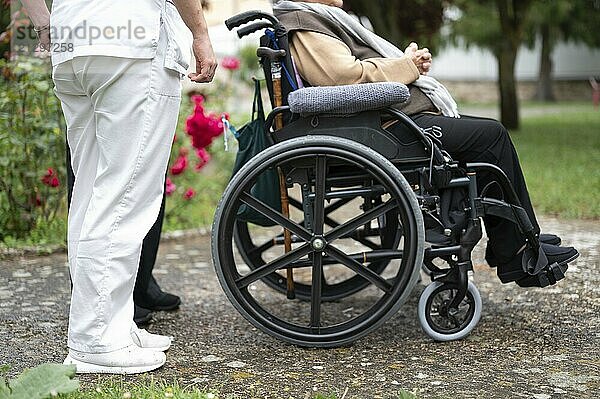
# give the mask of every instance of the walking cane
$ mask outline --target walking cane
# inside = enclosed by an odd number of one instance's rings
[[[272,49],[268,47],[259,47],[257,50],[257,56],[261,58],[265,58],[269,59],[271,66],[271,71],[273,86],[274,103],[275,107],[282,106],[283,102],[282,97],[282,85],[281,81],[282,71],[282,66],[281,61],[286,55],[286,51],[282,49],[278,50]],[[285,179],[281,168],[278,168],[282,213],[284,217],[289,218],[290,214],[289,207],[289,201]],[[287,268],[287,299],[295,299],[295,288],[293,274],[293,268]],[[291,233],[288,229],[284,228],[284,249],[285,253],[291,252]],[[275,128],[278,130],[283,127],[283,122],[282,113],[275,116]]]

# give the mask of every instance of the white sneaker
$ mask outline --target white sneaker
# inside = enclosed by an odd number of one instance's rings
[[[155,350],[160,351],[165,351],[169,349],[173,341],[173,337],[150,333],[144,329],[139,329],[134,323],[131,332],[131,336],[135,344],[141,348],[146,348]]]
[[[128,347],[114,351],[105,353],[91,353],[81,352],[69,349],[69,353],[63,363],[64,365],[76,365],[76,372],[81,374],[88,373],[129,374],[143,373],[160,368],[166,362],[166,357],[164,353],[156,350],[141,348],[136,345],[130,345]]]

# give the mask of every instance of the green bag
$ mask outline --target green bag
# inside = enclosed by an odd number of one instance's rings
[[[255,91],[251,121],[239,129],[237,138],[239,143],[239,148],[233,169],[233,176],[251,159],[269,146],[267,139],[265,128],[265,117],[262,100],[260,80],[255,80]],[[251,189],[251,195],[278,211],[281,211],[281,199],[279,189],[279,175],[275,169],[268,169],[259,176]],[[237,219],[246,222],[266,227],[273,226],[277,224],[256,211],[252,208],[243,203],[238,210]]]

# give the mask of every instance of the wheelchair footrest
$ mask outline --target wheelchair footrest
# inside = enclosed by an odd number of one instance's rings
[[[568,264],[561,265],[557,263],[553,263],[536,275],[526,277],[522,279],[517,280],[516,282],[519,286],[524,287],[539,287],[543,288],[554,284],[565,277],[565,273],[568,268]]]

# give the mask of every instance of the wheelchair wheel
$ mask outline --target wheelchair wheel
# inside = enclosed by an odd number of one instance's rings
[[[217,276],[224,291],[235,308],[253,325],[272,336],[293,344],[314,347],[333,347],[350,343],[370,332],[394,314],[407,298],[417,281],[424,250],[424,232],[421,212],[414,193],[404,177],[388,160],[370,148],[342,138],[323,136],[308,136],[287,140],[264,150],[243,167],[230,181],[217,208],[212,231],[212,255]],[[243,228],[236,228],[236,216],[243,203],[275,222],[276,226],[269,228],[254,226],[246,232],[250,238],[276,237],[286,228],[293,234],[292,251],[285,253],[281,245],[273,246],[269,254],[265,254],[262,264],[247,265],[234,241],[235,229],[238,235]],[[309,193],[302,193],[303,199],[310,198],[310,204],[286,217],[251,195],[251,188],[259,175],[275,168],[284,171],[288,188],[293,192],[294,176],[305,176]],[[353,232],[387,215],[394,215],[397,240],[381,240],[376,250],[352,240]],[[325,209],[327,202],[348,197],[353,199],[379,197],[374,206],[361,209],[359,215],[338,215],[335,228],[326,223]],[[286,269],[293,269],[295,286],[302,288],[307,301],[290,300],[271,289],[268,276],[280,275],[285,280]],[[351,295],[341,295],[337,302],[324,301],[324,287],[352,279],[367,287]],[[355,182],[341,190],[329,175],[333,169],[360,171],[362,182],[369,181],[366,187]],[[372,266],[379,262],[387,264],[381,274]],[[310,218],[311,224],[302,223]]]
[[[254,270],[266,264],[268,260],[264,259],[264,253],[276,245],[282,245],[283,237],[282,233],[267,238],[260,241],[253,239],[248,223],[237,220],[234,227],[234,237],[237,248],[241,256],[250,269]],[[396,247],[401,239],[401,232],[398,228],[397,214],[391,211],[377,219],[378,226],[377,230],[381,243],[375,243],[364,237],[352,237],[357,241],[364,244],[373,249]],[[329,284],[325,281],[322,286],[322,301],[326,302],[339,300],[355,293],[367,287],[370,283],[359,276],[352,276],[345,280]],[[288,290],[285,276],[277,273],[272,273],[263,278],[264,283],[278,291],[284,293]],[[311,295],[311,285],[300,283],[295,283],[295,298],[304,301],[310,301]],[[381,274],[389,264],[389,259],[370,263],[367,267],[377,274]],[[330,211],[339,209],[342,205],[339,201],[324,208],[326,217]],[[290,205],[295,208],[301,210],[302,203],[290,197]],[[329,226],[334,227],[338,224],[335,220],[329,219]]]
[[[468,290],[465,297],[458,307],[458,312],[450,312],[448,306],[457,292],[457,286],[450,284],[436,281],[427,286],[421,295],[418,306],[418,314],[420,323],[424,332],[436,341],[449,341],[462,339],[468,335],[474,328],[480,320],[482,304],[481,298],[478,290],[472,282],[468,282]]]

